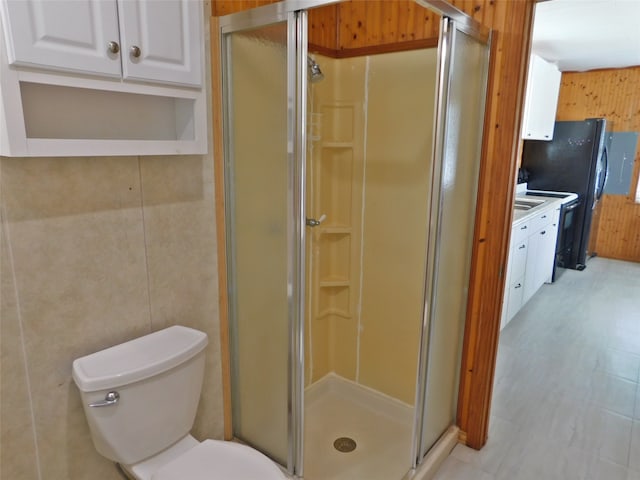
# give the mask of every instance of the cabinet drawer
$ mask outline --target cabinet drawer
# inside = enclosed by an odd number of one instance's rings
[[[518,225],[513,228],[512,233],[510,245],[512,249],[518,244],[520,244],[525,239],[532,233],[531,220],[522,223]]]
[[[553,222],[554,210],[547,210],[537,214],[537,215],[530,220],[530,227],[529,234],[536,232],[546,226]]]

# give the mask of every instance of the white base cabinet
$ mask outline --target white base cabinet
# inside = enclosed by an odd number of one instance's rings
[[[548,207],[540,210],[536,213],[525,217],[515,223],[512,229],[504,296],[503,301],[503,311],[501,321],[501,329],[505,327],[528,300],[536,293],[543,284],[551,282],[555,257],[555,250],[557,238],[560,207],[556,202],[552,202]]]

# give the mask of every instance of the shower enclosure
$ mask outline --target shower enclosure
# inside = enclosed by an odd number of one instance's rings
[[[221,18],[224,123],[225,219],[234,436],[269,455],[295,476],[311,480],[349,478],[402,478],[414,471],[445,430],[454,424],[471,253],[488,65],[489,35],[464,14],[440,1],[433,2],[442,18],[438,48],[343,59],[324,56],[309,50],[307,37],[308,9],[330,3],[322,1],[286,1]]]

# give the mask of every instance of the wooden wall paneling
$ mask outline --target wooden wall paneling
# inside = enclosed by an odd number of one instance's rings
[[[365,46],[383,44],[388,43],[385,39],[384,23],[382,21],[382,2],[375,1],[371,2],[362,2],[359,4],[364,5],[366,13],[365,17],[362,22],[364,29],[365,36],[360,39],[361,42],[359,46]]]
[[[399,6],[394,2],[382,2],[382,20],[383,24],[381,40],[385,43],[396,43],[398,40],[398,30]]]
[[[364,19],[366,15],[366,6],[364,2],[360,3],[358,2],[348,1],[346,2],[341,2],[338,6],[339,29],[338,34],[338,49],[343,50],[347,48],[354,48],[364,46],[363,40],[365,36],[365,32]]]
[[[416,35],[414,26],[416,9],[413,8],[413,4],[408,4],[405,2],[398,2],[398,25],[397,29],[398,34],[397,39],[400,42],[408,40],[414,40]]]
[[[222,16],[242,11],[277,2],[279,0],[213,0],[212,7],[212,16]]]
[[[585,72],[573,72],[563,73],[559,98],[557,116],[557,120],[581,120],[592,117],[605,117],[613,131],[640,131],[640,73],[640,66],[622,69],[610,69]],[[634,170],[629,195],[604,195],[597,213],[597,221],[593,227],[591,243],[599,256],[629,261],[640,262],[640,204],[635,203],[634,198],[640,171],[640,145],[638,145],[634,162]]]
[[[626,196],[610,195],[605,195],[602,199],[601,212],[597,234],[596,247],[599,256],[635,262],[640,262],[640,204],[636,204]],[[638,170],[636,166],[636,179]]]
[[[428,43],[417,42],[412,48],[427,48],[422,45],[433,46],[439,35],[439,16],[409,0],[398,0],[396,1],[346,1],[338,4],[338,16],[339,20],[338,41],[339,57],[356,56],[372,53],[376,53],[405,50],[409,48],[406,42],[413,40],[432,40]],[[375,48],[381,49],[376,52]]]
[[[335,52],[338,48],[338,5],[335,4],[310,10],[308,13],[308,19],[309,27],[308,32],[309,50],[331,56],[335,56]]]
[[[512,212],[511,203],[513,197],[523,94],[532,18],[533,2],[500,0],[494,3],[495,10],[491,16],[485,17],[486,25],[494,30],[494,55],[490,77],[487,119],[484,140],[471,276],[463,352],[458,408],[458,423],[468,446],[480,449],[487,441],[494,372],[499,334],[499,326]]]

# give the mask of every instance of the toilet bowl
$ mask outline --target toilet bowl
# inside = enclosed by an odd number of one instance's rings
[[[119,464],[135,480],[283,480],[287,478],[276,464],[263,454],[251,448],[237,443],[215,440],[198,441],[189,434],[194,422],[204,376],[204,350],[207,344],[207,337],[205,333],[182,326],[174,326],[75,360],[73,364],[73,378],[80,391],[86,417],[88,421],[94,445],[100,454]]]

